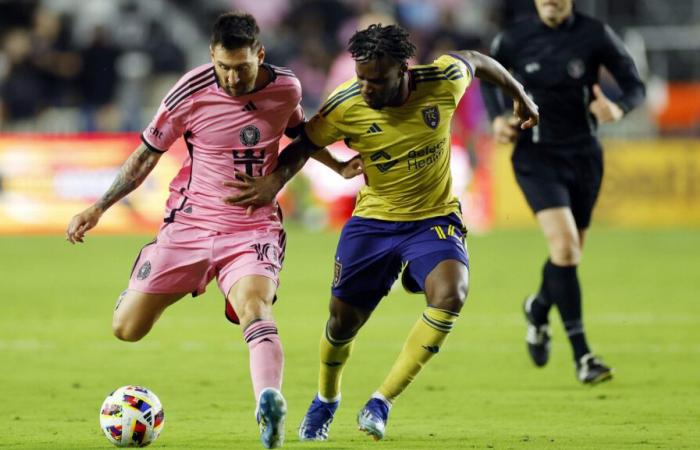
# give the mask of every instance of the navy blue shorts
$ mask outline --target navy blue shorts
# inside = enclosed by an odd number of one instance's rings
[[[460,218],[455,214],[415,221],[401,222],[387,221],[353,216],[343,228],[336,251],[332,295],[357,307],[373,310],[388,292],[403,268],[402,283],[407,290],[415,293],[424,291],[426,276],[442,261],[452,259],[460,261],[468,268],[469,262],[466,246],[466,230]]]

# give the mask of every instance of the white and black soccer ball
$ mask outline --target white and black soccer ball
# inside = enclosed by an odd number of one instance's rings
[[[100,426],[108,440],[117,447],[144,447],[156,440],[163,428],[164,422],[164,413],[162,405],[156,394],[146,388],[139,386],[123,386],[110,393],[104,401],[100,410]]]

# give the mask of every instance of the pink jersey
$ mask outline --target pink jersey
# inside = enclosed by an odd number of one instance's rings
[[[299,81],[289,69],[264,64],[259,70],[269,70],[273,80],[260,90],[242,96],[232,97],[219,86],[212,64],[205,64],[191,71],[181,78],[165,97],[154,118],[142,134],[142,140],[152,151],[166,152],[176,139],[183,136],[190,154],[170,185],[170,195],[166,204],[165,222],[176,222],[225,233],[231,233],[279,221],[277,204],[257,208],[250,217],[246,217],[244,208],[225,204],[222,198],[235,192],[235,189],[223,186],[223,182],[233,180],[237,170],[253,176],[267,175],[276,167],[280,139],[285,132],[292,133],[301,126],[305,118],[300,105],[301,89]]]

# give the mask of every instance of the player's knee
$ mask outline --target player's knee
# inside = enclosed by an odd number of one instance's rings
[[[428,298],[428,304],[433,307],[453,312],[460,312],[466,300],[468,292],[468,284],[465,280],[460,282],[442,286],[434,292]]]
[[[120,340],[130,342],[134,342],[138,341],[145,336],[146,332],[132,325],[125,321],[115,317],[112,323],[112,330],[114,335]]]
[[[363,323],[364,322],[360,320],[347,315],[337,315],[331,314],[327,323],[328,331],[332,338],[340,340],[350,339],[357,334]]]
[[[571,237],[573,238],[563,238],[551,243],[550,258],[553,264],[560,266],[572,266],[580,264],[581,254],[580,245],[578,239]]]
[[[239,300],[235,302],[234,308],[240,320],[240,324],[246,324],[256,320],[270,320],[272,317],[272,299],[254,292],[250,292],[245,295],[241,295]]]

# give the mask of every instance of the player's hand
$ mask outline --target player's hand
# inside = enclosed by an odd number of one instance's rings
[[[536,126],[539,122],[539,116],[538,107],[528,95],[521,91],[521,94],[513,99],[513,106],[515,115],[520,121],[520,129],[525,130]]]
[[[338,173],[346,179],[350,179],[362,174],[364,171],[364,167],[359,154],[349,160],[341,163],[339,168]]]
[[[621,119],[624,114],[623,110],[615,103],[606,97],[598,84],[593,85],[594,100],[590,103],[589,108],[590,112],[594,115],[599,123],[606,123],[615,122]]]
[[[493,121],[492,125],[494,136],[497,142],[502,144],[506,144],[514,142],[518,135],[518,126],[520,122],[518,118],[514,116],[499,116]]]
[[[79,242],[83,244],[85,233],[96,226],[103,212],[100,209],[93,205],[73,217],[68,225],[66,232],[66,240],[72,244]]]
[[[258,177],[253,177],[244,173],[238,172],[235,180],[225,181],[224,186],[236,188],[238,192],[229,196],[223,197],[224,203],[234,206],[247,207],[246,215],[250,216],[255,208],[266,205],[271,204],[282,187],[284,183],[278,178],[274,172],[270,175]]]

